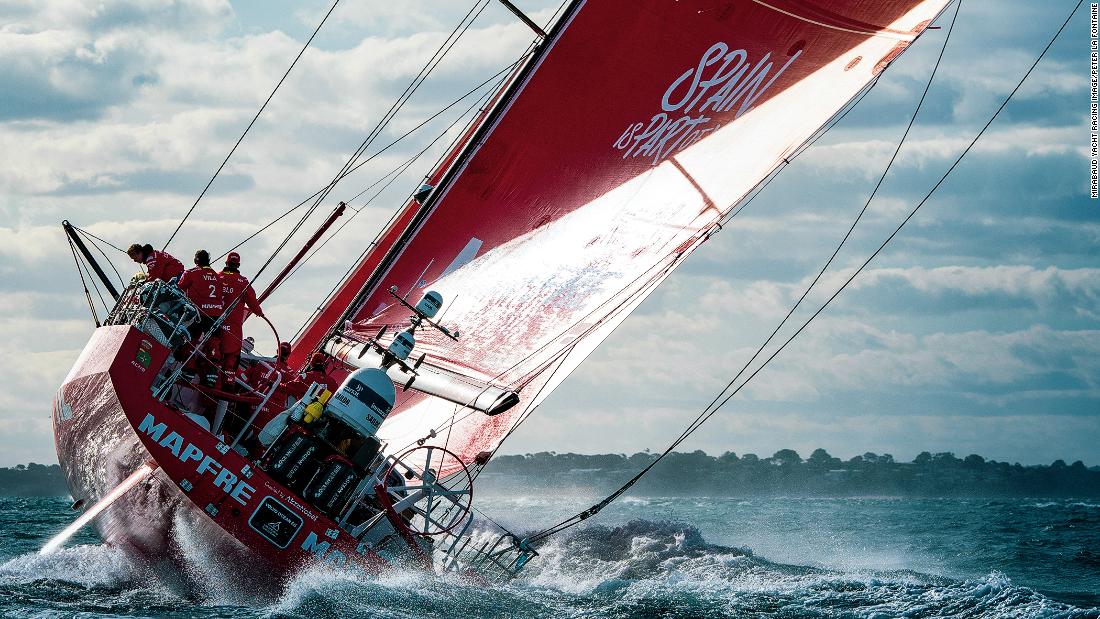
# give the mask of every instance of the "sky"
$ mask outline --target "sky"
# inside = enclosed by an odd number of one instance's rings
[[[1089,198],[1088,15],[1082,10],[984,137],[907,227],[835,303],[680,450],[766,454],[792,447],[805,456],[817,446],[843,458],[873,450],[906,461],[925,449],[1031,464],[1061,459],[1100,465],[1100,203]],[[330,5],[326,1],[0,0],[0,465],[54,461],[49,401],[94,327],[59,223],[63,218],[117,245],[166,240]],[[732,224],[705,244],[600,347],[507,442],[501,453],[557,452],[620,453],[662,449],[736,372],[804,290],[862,207],[904,130],[946,35],[946,27],[923,36],[843,121],[795,161]],[[172,244],[179,256],[199,246],[220,252],[328,182],[469,6],[464,1],[342,2]],[[872,252],[955,159],[1017,82],[1074,5],[1071,1],[965,0],[930,96],[867,216],[794,322],[804,320]],[[361,209],[340,234],[264,306],[287,339],[442,153],[467,105],[463,103],[357,171],[332,198]],[[486,10],[379,139],[392,140],[513,61],[531,41],[531,33],[495,2]],[[384,192],[355,195],[427,145],[427,152]],[[242,248],[246,261],[269,253],[287,228],[279,226]],[[552,18],[556,1],[515,2],[541,24]],[[127,277],[136,267],[115,251],[112,263]],[[254,325],[247,330],[270,350],[272,335]]]

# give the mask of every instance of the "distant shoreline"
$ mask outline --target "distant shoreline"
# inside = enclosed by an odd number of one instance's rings
[[[1069,465],[1059,459],[1049,465],[1026,466],[986,460],[977,454],[959,458],[948,452],[936,453],[923,452],[911,462],[897,462],[892,456],[869,453],[841,461],[820,448],[804,459],[793,450],[783,449],[764,459],[753,454],[710,456],[701,451],[670,454],[631,489],[631,495],[672,497],[679,496],[850,498],[892,497],[903,498],[1100,498],[1100,467],[1087,467],[1080,460]],[[478,478],[479,488],[493,492],[553,491],[572,494],[612,492],[657,457],[652,453],[593,455],[543,453],[495,457]]]
[[[954,454],[921,452],[912,462],[897,462],[890,455],[869,453],[843,461],[818,448],[807,459],[786,448],[765,459],[752,454],[711,456],[701,451],[671,454],[631,489],[630,495],[669,497],[681,496],[843,498],[1095,498],[1100,497],[1100,467],[1058,460],[1049,465],[1026,466],[986,460],[977,454],[958,459]],[[611,492],[656,458],[653,453],[587,455],[544,452],[533,454],[496,456],[478,478],[477,488],[490,493],[520,493],[538,490],[570,495]],[[68,496],[68,490],[59,466],[32,464],[0,469],[0,496]]]

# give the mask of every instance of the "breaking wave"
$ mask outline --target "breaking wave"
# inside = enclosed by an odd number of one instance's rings
[[[47,581],[60,582],[87,588],[109,587],[119,587],[132,581],[133,573],[121,552],[105,545],[79,545],[58,550],[51,554],[28,553],[8,560],[0,565],[0,586],[16,585]]]
[[[704,617],[751,616],[876,617],[979,617],[1012,616],[1062,618],[1100,617],[1100,609],[1082,609],[1051,599],[996,572],[977,579],[953,579],[906,571],[840,571],[775,563],[755,555],[750,549],[709,544],[695,527],[677,523],[634,520],[619,526],[592,526],[572,530],[543,547],[522,578],[506,586],[485,588],[445,576],[398,572],[371,579],[358,573],[317,567],[297,574],[275,602],[256,606],[214,595],[195,606],[131,570],[120,552],[103,545],[78,545],[47,556],[27,553],[0,563],[0,615],[182,616],[199,617],[443,617],[519,616],[528,617]]]
[[[708,544],[694,527],[678,524],[636,520],[619,527],[595,526],[573,531],[545,547],[520,580],[503,587],[487,589],[449,579],[418,574],[394,574],[371,581],[353,573],[318,569],[306,571],[293,580],[281,600],[267,611],[279,616],[330,617],[357,615],[386,617],[557,616],[600,617],[713,617],[738,616],[892,617],[903,616],[944,617],[1028,616],[1057,618],[1100,617],[1100,609],[1080,609],[1048,598],[995,572],[976,580],[958,580],[925,575],[909,571],[851,573],[772,563],[745,549]]]

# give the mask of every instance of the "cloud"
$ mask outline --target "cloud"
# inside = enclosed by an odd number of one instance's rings
[[[1097,331],[1100,327],[1095,246],[1100,240],[1100,213],[1086,197],[1085,80],[1078,49],[1060,42],[935,198],[841,298],[690,444],[715,452],[826,448],[837,454],[954,449],[1005,459],[1097,458]],[[0,451],[9,462],[50,459],[49,397],[89,332],[91,323],[57,222],[65,218],[119,245],[166,240],[329,5],[317,2],[281,14],[270,7],[217,0],[21,1],[0,5],[0,117],[0,371],[12,378],[0,387]],[[571,377],[505,450],[633,451],[663,445],[735,373],[782,317],[843,235],[884,166],[924,85],[946,30],[924,36],[846,120],[790,166],[746,211],[706,244]],[[170,248],[185,261],[197,246],[219,252],[326,184],[467,9],[454,3],[415,1],[411,3],[342,3]],[[885,237],[939,176],[1012,86],[1062,18],[1052,7],[1035,3],[966,4],[936,82],[895,168],[821,289],[828,292]],[[531,33],[494,2],[375,144],[385,143],[513,60],[531,41]],[[357,218],[264,307],[286,333],[302,321],[445,148],[454,130]],[[455,117],[449,115],[365,167],[338,187],[332,199],[348,199],[421,148]],[[289,229],[291,219],[243,247],[247,266],[257,266]],[[541,24],[560,3],[539,0],[521,6]],[[135,269],[123,255],[108,251],[125,278]],[[302,229],[310,231],[334,204],[326,202]],[[262,327],[249,327],[263,346],[272,338]]]
[[[150,48],[153,41],[178,40],[181,29],[192,34],[217,32],[232,14],[227,1],[182,2],[150,0],[138,1],[115,1],[89,4],[79,2],[16,2],[0,7],[0,19],[5,25],[0,30],[0,89],[5,93],[4,104],[0,109],[0,120],[43,119],[64,122],[99,118],[110,108],[134,100],[143,88],[157,83],[160,57]]]
[[[1042,269],[1027,265],[998,265],[989,267],[954,266],[929,268],[921,267],[868,269],[853,282],[851,290],[868,292],[860,296],[859,303],[871,311],[893,310],[907,314],[919,307],[922,312],[944,312],[1006,310],[1013,307],[1057,312],[1094,313],[1100,309],[1100,268],[1060,269],[1052,266]],[[824,283],[825,290],[840,284],[840,276],[834,276]]]

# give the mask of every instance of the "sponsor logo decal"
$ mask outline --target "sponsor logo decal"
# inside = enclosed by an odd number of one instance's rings
[[[721,123],[714,120],[714,114],[728,112],[736,108],[733,118],[735,120],[752,108],[754,104],[803,52],[799,48],[777,71],[770,51],[754,63],[745,49],[730,49],[730,45],[718,41],[705,52],[694,67],[687,68],[670,83],[661,100],[661,109],[648,120],[630,124],[613,144],[614,148],[623,152],[622,158],[648,158],[654,166],[674,153],[681,151],[721,127]]]
[[[311,520],[318,521],[318,515],[307,507],[298,502],[293,495],[287,494],[277,485],[264,478],[264,487],[272,494],[278,497],[292,506]],[[249,473],[246,477],[251,477]],[[245,471],[242,467],[242,473]]]
[[[248,521],[249,526],[268,541],[277,547],[283,549],[287,548],[304,523],[302,517],[294,511],[271,496],[265,496]]]
[[[139,343],[139,348],[135,355],[135,359],[132,363],[133,366],[143,372],[148,369],[152,361],[151,352],[153,345],[152,341],[144,339]]]
[[[197,445],[185,441],[182,435],[174,431],[170,431],[166,423],[162,422],[158,423],[152,413],[148,413],[138,426],[137,430],[150,438],[185,465],[194,462],[194,469],[200,480],[204,477],[213,477],[213,484],[240,504],[245,505],[256,489],[243,480],[242,475],[225,468],[221,462],[203,452]]]
[[[143,350],[139,350],[136,354],[135,358],[135,362],[140,366],[143,371],[148,368],[151,363],[151,357],[148,352]]]
[[[348,563],[348,558],[346,554],[336,549],[331,549],[329,541],[321,541],[315,532],[311,531],[306,537],[302,543],[301,548],[306,551],[311,552],[318,561],[329,564],[335,567],[345,567]]]

